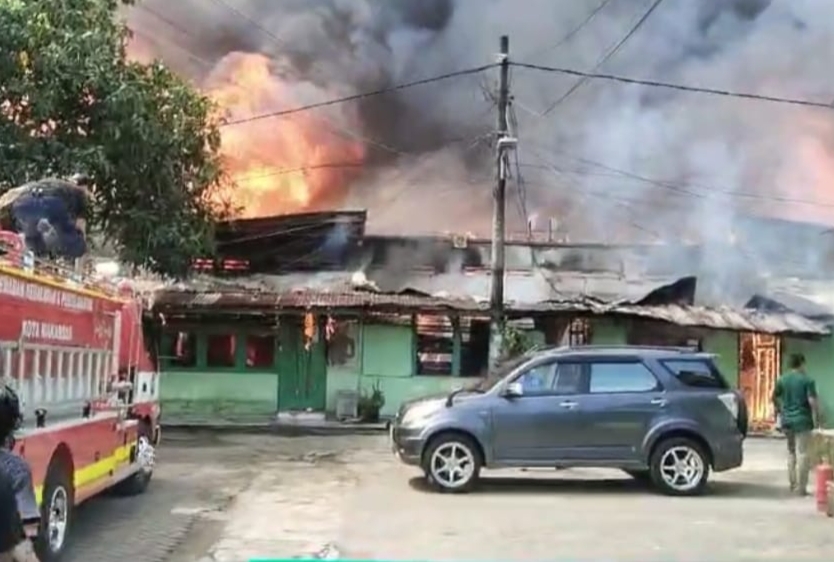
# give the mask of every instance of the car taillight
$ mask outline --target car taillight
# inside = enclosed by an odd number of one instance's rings
[[[739,399],[736,394],[731,392],[732,393],[724,393],[719,395],[718,398],[731,414],[734,420],[738,420],[739,414]]]

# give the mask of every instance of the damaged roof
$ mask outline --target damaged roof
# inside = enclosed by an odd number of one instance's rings
[[[219,311],[253,313],[282,309],[300,311],[313,309],[390,311],[395,312],[457,312],[467,314],[488,313],[489,275],[475,274],[408,276],[400,281],[389,275],[384,279],[372,273],[326,272],[314,274],[270,275],[253,276],[233,282],[223,282],[206,278],[155,293],[153,305],[157,310],[182,312],[209,308]],[[512,316],[548,313],[573,313],[595,315],[612,315],[660,321],[682,326],[767,333],[823,336],[830,333],[825,325],[792,312],[764,312],[726,307],[708,307],[685,304],[638,304],[656,292],[682,280],[626,280],[612,275],[562,274],[555,276],[508,274],[506,282],[506,312]]]

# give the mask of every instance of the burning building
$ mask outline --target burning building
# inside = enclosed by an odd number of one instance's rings
[[[370,232],[420,233],[452,230],[486,235],[489,231],[493,163],[490,135],[494,128],[493,78],[487,72],[299,112],[284,111],[492,62],[499,34],[510,34],[512,60],[601,71],[669,82],[824,101],[834,98],[834,81],[823,65],[834,53],[834,6],[809,0],[666,0],[635,30],[647,4],[636,0],[609,1],[601,10],[575,0],[529,0],[522,10],[508,0],[322,0],[317,2],[249,0],[218,2],[143,0],[127,14],[135,33],[130,52],[139,57],[157,56],[201,86],[227,112],[222,141],[242,217],[349,208],[368,208]],[[512,230],[524,231],[528,214],[555,219],[572,242],[665,242],[671,240],[724,244],[735,237],[737,216],[749,214],[834,224],[834,133],[828,114],[820,109],[597,81],[584,81],[560,103],[555,103],[578,84],[572,77],[515,68],[512,75],[513,121],[520,139],[516,178],[523,178],[523,189],[511,187],[508,217]],[[816,249],[791,247],[764,228],[755,237],[799,260],[814,261]],[[712,268],[729,257],[712,253]]]

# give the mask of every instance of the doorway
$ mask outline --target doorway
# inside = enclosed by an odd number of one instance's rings
[[[766,430],[771,428],[775,422],[775,417],[771,399],[776,380],[779,374],[781,363],[781,340],[778,336],[756,333],[741,333],[739,337],[739,388],[743,394],[747,403],[749,413],[751,428],[755,430]]]
[[[282,319],[280,327],[280,342],[278,362],[279,379],[278,392],[278,411],[300,411],[323,412],[326,404],[326,384],[327,372],[324,341],[319,318],[307,313],[304,317]]]

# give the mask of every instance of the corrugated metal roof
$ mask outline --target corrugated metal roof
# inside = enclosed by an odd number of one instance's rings
[[[385,294],[362,291],[335,293],[312,291],[302,291],[279,294],[256,291],[230,291],[205,293],[189,291],[174,291],[169,290],[157,294],[153,303],[155,307],[184,310],[210,307],[216,310],[249,310],[364,309],[435,310],[446,310],[467,313],[483,313],[487,311],[487,303],[476,299],[430,297],[421,295]],[[614,315],[655,320],[683,326],[780,334],[826,335],[830,333],[826,326],[793,313],[764,313],[751,310],[740,310],[723,307],[712,308],[684,305],[640,306],[629,304],[608,304],[587,299],[568,301],[554,301],[534,303],[507,303],[507,312],[518,314],[541,313],[575,313],[597,315]]]
[[[387,307],[404,309],[443,308],[464,311],[477,311],[486,308],[471,300],[461,300],[427,297],[416,295],[392,295],[362,291],[340,292],[304,291],[281,293],[255,291],[219,291],[206,293],[190,291],[176,291],[169,290],[156,293],[153,303],[153,307],[176,308],[203,308],[209,306],[218,309],[310,309],[319,308],[342,309],[382,308]]]
[[[647,307],[631,306],[614,307],[616,313],[639,317],[645,317],[684,326],[702,327],[777,334],[792,333],[800,334],[829,335],[829,331],[824,325],[794,313],[765,313],[752,310],[740,310],[723,307],[710,308],[680,305],[664,305]]]
[[[505,275],[505,302],[519,305],[554,300],[570,300],[590,297],[604,302],[636,302],[658,289],[676,282],[679,278],[629,279],[615,274],[597,273],[554,273],[539,269],[529,273],[509,272]],[[425,275],[399,275],[384,271],[368,272],[368,278],[383,292],[391,293],[416,292],[427,295],[457,298],[469,298],[482,302],[488,302],[492,275],[484,270],[460,273]]]

